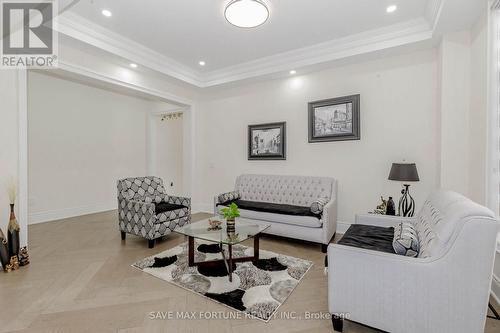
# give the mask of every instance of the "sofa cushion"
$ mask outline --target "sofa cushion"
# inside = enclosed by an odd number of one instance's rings
[[[173,211],[179,209],[188,208],[187,206],[181,205],[168,203],[164,201],[160,202],[155,204],[155,214],[158,215],[165,212]]]
[[[267,202],[262,202],[242,200],[239,199],[224,203],[225,206],[234,203],[241,209],[249,210],[254,211],[271,213],[288,215],[299,216],[310,216],[318,218],[321,218],[321,215],[313,213],[309,207],[298,206],[285,204],[279,204]]]
[[[321,228],[323,224],[319,218],[313,216],[309,216],[291,215],[272,213],[256,211],[252,210],[240,209],[240,217],[246,219],[259,220],[264,222],[285,224],[298,226],[312,228]],[[220,205],[218,207],[219,210],[227,206]]]
[[[394,235],[394,227],[383,227],[358,224],[352,224],[338,243],[338,244],[348,246],[389,253],[395,253],[392,243]]]
[[[412,257],[416,257],[419,252],[419,245],[417,236],[417,232],[414,226],[410,223],[403,222],[398,224],[394,227],[394,233],[393,246],[394,250],[397,254]]]
[[[184,206],[179,206],[182,208],[179,208],[172,210],[165,211],[161,213],[157,214],[157,218],[155,222],[156,223],[163,223],[183,218],[187,216],[189,216],[189,208]]]

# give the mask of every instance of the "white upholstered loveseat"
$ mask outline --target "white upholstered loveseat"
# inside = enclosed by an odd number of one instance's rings
[[[329,312],[337,316],[332,318],[336,331],[342,331],[342,314],[349,320],[390,332],[420,333],[424,332],[477,333],[484,332],[497,236],[500,225],[491,211],[454,192],[438,191],[430,196],[417,216],[413,218],[378,216],[361,216],[356,220],[357,224],[391,227],[404,219],[414,224],[417,232],[420,250],[417,258],[336,244],[331,244],[328,249],[328,294]]]
[[[265,233],[281,236],[313,242],[322,244],[323,251],[326,252],[326,248],[335,234],[337,223],[337,184],[336,179],[325,177],[291,176],[267,175],[257,175],[248,174],[237,177],[234,191],[215,196],[215,205],[214,210],[217,214],[220,209],[236,199],[236,203],[245,207],[240,207],[241,218],[259,224],[269,224],[272,226]],[[317,214],[307,214],[313,202],[321,202],[322,212]],[[268,203],[275,209],[270,211],[266,207]],[[291,209],[294,213],[287,213]],[[249,207],[255,205],[259,208]]]

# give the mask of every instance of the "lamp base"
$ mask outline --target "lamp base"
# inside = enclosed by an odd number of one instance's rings
[[[410,185],[408,184],[403,184],[404,188],[401,190],[402,195],[399,201],[399,216],[408,217],[412,217],[414,216],[415,208],[415,202],[412,196],[410,195],[409,190]]]

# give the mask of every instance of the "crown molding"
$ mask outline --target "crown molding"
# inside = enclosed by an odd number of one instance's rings
[[[148,87],[141,85],[123,81],[113,77],[70,62],[59,60],[58,69],[102,82],[111,84],[115,86],[124,88],[155,97],[159,98],[168,103],[179,104],[187,106],[193,105],[194,101],[168,92]]]
[[[299,68],[337,60],[358,55],[418,42],[432,38],[432,31],[426,19],[421,18],[399,24],[369,31],[311,46],[282,53],[214,71],[206,73],[204,86],[208,87],[225,83],[274,73],[282,71],[287,71],[291,68]]]
[[[431,26],[434,33],[435,27],[436,27],[440,17],[444,4],[446,0],[428,0],[428,1],[425,14],[426,18]]]
[[[161,73],[201,88],[205,88],[235,81],[278,73],[293,68],[297,69],[368,53],[428,40],[432,38],[434,28],[445,0],[429,0],[426,17],[420,18],[397,24],[352,35],[307,47],[273,55],[206,73],[202,73],[125,37],[100,26],[71,12],[66,12],[58,17],[58,31],[61,33],[113,54]]]
[[[196,86],[201,86],[202,83],[198,73],[190,68],[178,62],[143,45],[110,30],[102,27],[78,15],[68,12],[66,12],[57,17],[57,28],[58,32],[84,42],[88,44],[124,58],[132,62],[139,63],[154,70]]]

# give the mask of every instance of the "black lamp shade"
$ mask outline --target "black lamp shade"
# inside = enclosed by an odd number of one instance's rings
[[[415,163],[393,163],[390,172],[388,180],[399,181],[403,181],[414,182],[419,181],[418,171]]]

